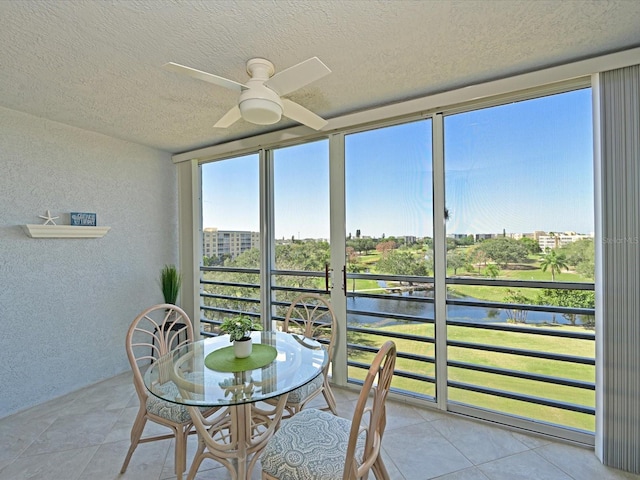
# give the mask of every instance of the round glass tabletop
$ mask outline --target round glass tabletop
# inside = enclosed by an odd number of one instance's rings
[[[144,374],[145,385],[152,394],[167,401],[186,405],[210,407],[241,404],[265,400],[291,391],[307,383],[317,376],[328,362],[327,351],[315,341],[297,335],[280,332],[255,332],[251,335],[255,353],[246,359],[229,358],[228,347],[232,346],[228,335],[209,338],[186,345],[159,358]]]

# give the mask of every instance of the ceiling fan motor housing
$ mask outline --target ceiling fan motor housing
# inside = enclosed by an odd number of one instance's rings
[[[263,84],[276,72],[274,66],[270,61],[260,58],[254,58],[247,61],[247,71],[252,78],[246,82],[248,88],[241,93],[239,100],[239,109],[244,120],[255,124],[264,125],[268,125],[276,123],[280,121],[283,111],[283,106],[279,95]]]

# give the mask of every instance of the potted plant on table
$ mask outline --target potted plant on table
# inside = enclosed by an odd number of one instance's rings
[[[230,341],[233,342],[235,355],[238,358],[246,358],[251,354],[252,348],[252,344],[250,334],[251,331],[257,331],[262,330],[262,325],[247,315],[238,315],[236,316],[227,318],[221,323],[220,328],[221,331],[230,335]]]

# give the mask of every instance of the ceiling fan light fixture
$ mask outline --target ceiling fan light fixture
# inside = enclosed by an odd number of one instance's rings
[[[247,61],[247,72],[251,77],[245,84],[212,74],[170,62],[164,65],[166,69],[187,75],[240,93],[237,104],[225,113],[213,127],[217,128],[227,128],[241,118],[250,123],[261,125],[271,125],[280,121],[282,116],[316,130],[324,128],[328,122],[311,111],[289,99],[283,97],[331,73],[330,69],[316,57],[312,57],[291,67],[276,73],[273,63],[263,58],[252,58]]]
[[[251,123],[262,125],[269,125],[274,124],[280,121],[283,111],[282,106],[277,103],[265,98],[251,98],[240,101],[239,108],[243,119]]]

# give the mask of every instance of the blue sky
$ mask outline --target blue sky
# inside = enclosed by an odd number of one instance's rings
[[[446,203],[452,217],[447,225],[447,233],[523,233],[535,230],[593,232],[593,182],[591,96],[590,88],[577,91],[445,117],[445,175]],[[432,181],[430,119],[348,135],[346,141],[347,232],[373,236],[432,235]],[[329,238],[329,207],[328,140],[275,150],[275,218],[277,238]],[[203,165],[203,225],[222,229],[258,231],[259,227],[258,159],[256,155]]]

